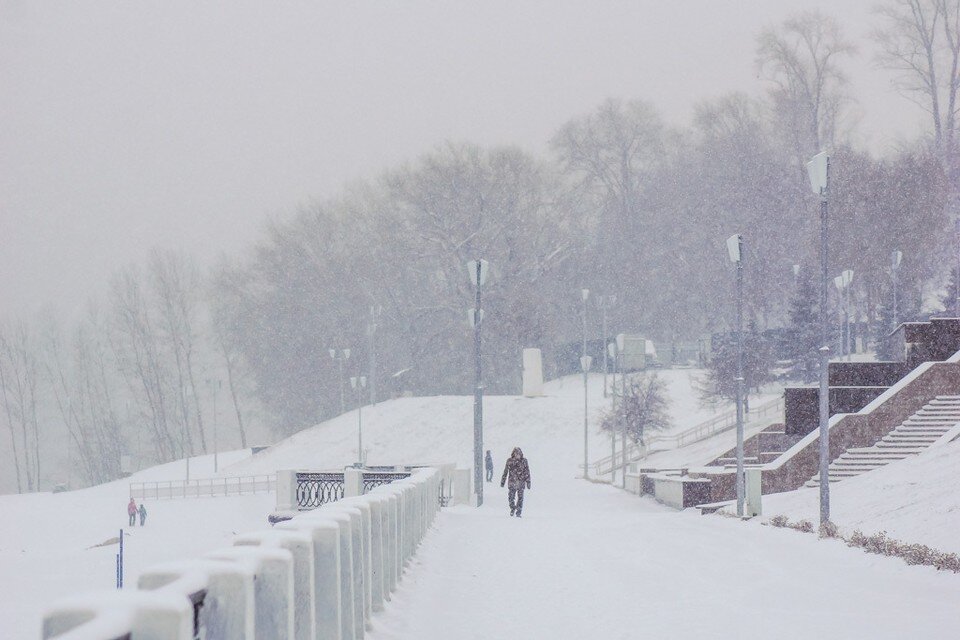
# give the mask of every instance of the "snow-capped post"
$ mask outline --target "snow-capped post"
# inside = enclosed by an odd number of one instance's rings
[[[826,152],[820,152],[806,164],[811,187],[820,199],[820,256],[821,268],[820,313],[821,346],[819,350],[820,359],[819,398],[819,431],[820,523],[821,529],[829,523],[829,438],[828,367],[830,349],[828,343],[829,338],[827,308],[828,272],[828,214],[829,156]]]
[[[744,514],[745,484],[744,473],[744,426],[743,403],[744,378],[743,365],[743,338],[742,334],[743,314],[743,242],[741,234],[734,234],[727,239],[727,246],[730,260],[736,265],[737,313],[737,358],[736,397],[735,401],[736,413],[736,479],[737,513],[741,518]]]
[[[469,316],[474,330],[475,391],[474,396],[474,478],[476,501],[476,506],[481,506],[483,501],[483,468],[482,397],[483,393],[481,361],[481,327],[483,316],[481,305],[481,290],[489,271],[489,262],[481,258],[477,260],[472,260],[467,263],[467,269],[473,286],[475,290],[475,305],[472,315]]]

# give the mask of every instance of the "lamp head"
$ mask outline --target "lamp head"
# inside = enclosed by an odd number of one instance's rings
[[[829,184],[829,155],[825,152],[821,152],[812,157],[806,164],[811,187],[813,192],[823,197],[827,196],[826,195]]]
[[[730,261],[737,264],[741,262],[742,256],[742,238],[741,234],[734,234],[728,238],[726,242]]]

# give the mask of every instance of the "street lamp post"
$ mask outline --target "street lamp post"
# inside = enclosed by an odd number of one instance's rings
[[[601,313],[601,320],[602,342],[606,346],[608,336],[607,331],[607,310],[615,305],[617,299],[616,295],[611,294],[607,295],[601,295],[596,297],[596,304]],[[603,397],[607,398],[607,380],[608,368],[607,349],[603,348]]]
[[[218,393],[223,385],[218,378],[217,380],[208,380],[208,384],[211,386],[213,398],[213,435],[214,457],[214,473],[218,473],[218,423],[217,400]]]
[[[483,457],[483,442],[482,411],[483,393],[481,359],[481,328],[483,317],[483,311],[481,307],[481,289],[486,280],[489,269],[489,263],[482,259],[467,262],[467,268],[472,284],[475,289],[475,306],[473,310],[467,312],[474,330],[474,352],[475,374],[474,407],[474,482],[477,507],[481,506],[483,502],[483,479],[482,475]]]
[[[350,358],[351,348],[339,349],[329,349],[329,354],[331,358],[338,362],[339,372],[340,399],[341,409],[341,414],[346,413],[346,407],[344,389],[344,381],[343,370],[344,362]]]
[[[742,333],[743,315],[742,311],[743,303],[743,242],[741,234],[736,234],[727,238],[727,246],[730,260],[736,265],[737,313],[737,356],[736,389],[736,480],[737,514],[742,517],[744,512],[745,487],[744,474],[744,430],[743,397],[744,378],[743,365],[743,338]]]
[[[902,251],[896,250],[891,253],[891,273],[892,281],[893,303],[892,310],[893,328],[898,327],[898,273],[902,258]]]
[[[820,197],[820,254],[821,270],[820,303],[820,318],[821,346],[819,350],[820,376],[819,381],[819,440],[820,522],[821,528],[830,521],[829,488],[829,440],[828,365],[829,359],[827,301],[828,275],[828,217],[829,155],[825,152],[820,152],[806,164],[812,190]]]
[[[956,274],[954,279],[955,289],[954,312],[955,317],[960,318],[960,217],[955,222],[955,239],[957,246],[957,257]]]
[[[362,467],[365,463],[365,458],[362,445],[362,393],[367,384],[367,376],[351,376],[350,381],[351,387],[356,391],[358,414],[358,466]]]
[[[384,307],[377,305],[372,305],[369,310],[370,314],[367,330],[368,337],[369,363],[369,373],[370,405],[377,405],[376,364],[376,332],[378,327],[378,323]]]
[[[840,275],[834,278],[834,283],[840,298],[841,321],[840,328],[841,348],[840,353],[842,357],[844,354],[849,362],[852,349],[851,344],[850,309],[850,287],[852,280],[854,271],[849,269],[843,271]]]
[[[589,478],[588,461],[588,373],[593,359],[587,355],[586,327],[587,309],[587,301],[589,297],[589,290],[585,288],[581,289],[582,307],[582,354],[580,360],[581,368],[583,373],[584,393],[584,479]]]

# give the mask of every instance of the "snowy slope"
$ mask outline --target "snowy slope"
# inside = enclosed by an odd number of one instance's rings
[[[932,448],[918,455],[830,485],[831,519],[847,536],[857,528],[866,533],[887,532],[888,536],[912,543],[920,543],[945,551],[960,553],[960,493],[956,490],[957,474],[960,469],[960,440],[945,445]],[[792,520],[807,519],[815,523],[819,520],[819,488],[803,488],[798,490],[763,497],[763,509],[766,520],[781,513]]]
[[[536,638],[633,637],[638,633],[687,637],[730,631],[735,609],[744,612],[745,625],[725,637],[809,637],[817,627],[809,607],[822,608],[830,630],[819,637],[955,637],[959,632],[952,606],[960,595],[960,578],[878,557],[793,532],[669,510],[650,500],[576,479],[583,456],[583,379],[572,377],[548,383],[545,398],[489,397],[485,400],[485,437],[499,471],[510,448],[521,445],[531,462],[532,483],[522,521],[507,517],[503,488],[487,484],[484,508],[446,508],[414,561],[388,611],[374,619],[374,639],[527,637]],[[116,546],[89,549],[125,527],[126,481],[60,495],[0,496],[0,638],[36,638],[44,604],[57,596],[112,586]],[[275,496],[267,495],[148,502],[148,527],[129,530],[126,540],[127,584],[147,565],[170,559],[193,557],[228,543],[233,533],[263,528]],[[402,398],[363,411],[370,463],[441,461],[471,462],[472,398],[468,397]],[[307,430],[255,456],[230,462],[221,455],[221,475],[243,475],[285,468],[337,468],[356,459],[356,412]],[[667,371],[678,431],[709,416],[697,406],[687,371]],[[139,473],[137,479],[183,478],[183,461]],[[591,460],[609,453],[609,439],[590,428]],[[591,418],[603,410],[599,375],[590,377]],[[193,462],[192,477],[209,476],[210,457]],[[831,594],[815,586],[824,569],[832,572]]]

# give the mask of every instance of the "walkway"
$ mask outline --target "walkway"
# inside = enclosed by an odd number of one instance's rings
[[[568,474],[540,472],[532,460],[533,483],[521,521],[507,516],[505,490],[488,483],[486,503],[481,509],[458,507],[445,510],[419,551],[386,611],[375,616],[372,640],[493,639],[503,638],[568,639],[659,637],[686,638],[954,638],[960,636],[960,624],[955,607],[960,598],[960,576],[907,565],[898,560],[868,555],[833,541],[820,541],[813,535],[771,528],[726,518],[675,512],[613,488],[574,480]]]

